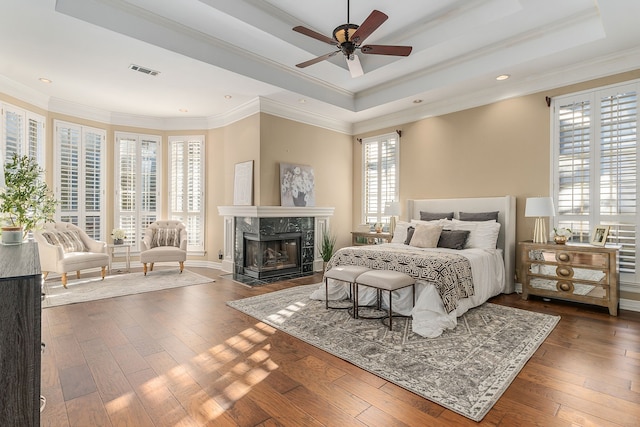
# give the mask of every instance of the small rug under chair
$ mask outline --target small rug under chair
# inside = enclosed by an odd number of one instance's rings
[[[559,322],[559,317],[488,303],[469,311],[458,319],[458,326],[436,338],[425,338],[411,332],[411,319],[393,318],[393,332],[379,320],[353,319],[347,310],[326,310],[324,301],[310,300],[309,296],[320,284],[312,284],[292,288],[240,300],[227,302],[228,305],[259,320],[351,363],[384,379],[475,421],[480,421],[501,396],[536,350]]]
[[[107,275],[103,281],[99,276],[76,279],[70,279],[65,290],[60,280],[45,280],[43,288],[46,296],[42,302],[42,308],[76,303],[149,292],[172,288],[208,283],[215,282],[215,280],[187,270],[180,273],[179,268],[173,269],[160,269],[148,272],[146,276],[141,272]],[[71,277],[76,277],[74,272]]]

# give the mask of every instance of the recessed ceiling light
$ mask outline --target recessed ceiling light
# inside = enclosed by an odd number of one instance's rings
[[[233,97],[230,95],[225,95],[224,98],[226,99],[230,99]]]
[[[423,100],[421,99],[416,99],[412,101],[414,104],[418,104],[423,102]]]
[[[188,109],[184,108],[180,108],[179,111],[183,113],[189,112],[188,111]]]
[[[509,79],[511,76],[508,74],[503,74],[496,77],[497,82],[498,81],[501,81]]]
[[[53,82],[49,79],[45,78],[39,78],[39,79],[41,82],[49,84]]]

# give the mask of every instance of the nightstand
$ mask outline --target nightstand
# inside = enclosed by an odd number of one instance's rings
[[[619,297],[618,246],[610,246],[602,247],[569,243],[562,245],[551,242],[544,244],[533,243],[529,241],[519,243],[521,262],[520,279],[522,283],[522,298],[526,300],[530,294],[551,298],[555,298],[608,307],[611,316],[617,316]]]
[[[365,245],[371,245],[385,243],[390,243],[393,236],[389,233],[365,232],[351,232],[352,236],[352,246]]]

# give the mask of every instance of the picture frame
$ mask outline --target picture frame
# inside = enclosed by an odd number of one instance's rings
[[[253,160],[236,163],[234,171],[234,205],[239,206],[252,206],[253,196]]]
[[[598,225],[594,229],[591,235],[591,239],[590,244],[597,246],[605,246],[607,238],[610,228],[610,226]]]
[[[281,206],[286,207],[315,207],[315,179],[313,167],[307,165],[284,163],[280,163],[280,178]]]

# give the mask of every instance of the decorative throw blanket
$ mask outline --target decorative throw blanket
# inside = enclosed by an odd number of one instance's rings
[[[343,248],[336,252],[327,264],[327,270],[339,265],[357,265],[379,270],[393,270],[407,274],[418,280],[432,283],[438,291],[447,313],[455,310],[460,299],[474,295],[471,267],[469,260],[463,256],[446,252],[440,252],[422,251],[409,246],[405,247],[379,245],[351,247]]]

